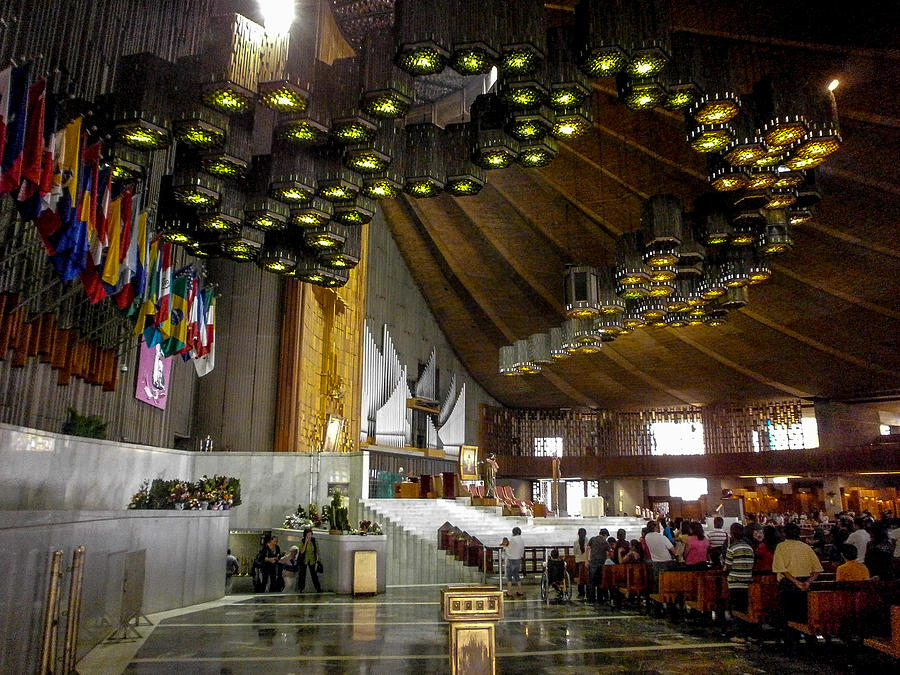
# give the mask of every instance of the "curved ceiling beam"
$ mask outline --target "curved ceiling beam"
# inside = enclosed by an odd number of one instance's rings
[[[830,285],[822,283],[806,276],[801,275],[794,271],[782,265],[770,263],[769,267],[773,271],[791,278],[801,283],[850,303],[890,318],[900,319],[900,312],[864,300]]]
[[[576,150],[566,143],[560,142],[558,147],[572,154],[618,184],[626,190],[634,194],[642,200],[648,199],[650,195],[635,187],[615,174],[612,173],[595,160]]]
[[[497,311],[487,302],[480,301],[478,297],[479,293],[467,283],[466,275],[460,274],[461,262],[453,257],[444,256],[445,261],[463,286],[467,294],[472,297],[493,324],[503,333],[507,343],[512,343],[521,337],[514,331]],[[589,397],[576,389],[563,379],[551,371],[545,369],[541,374],[545,379],[565,395],[590,407],[597,407],[597,403]],[[453,246],[441,241],[440,233],[435,231],[424,218],[420,207],[413,199],[404,197],[403,202],[415,215],[418,222],[429,234],[439,251],[451,251],[455,250]],[[487,289],[481,289],[483,294]]]
[[[558,191],[555,185],[545,180],[543,175],[536,171],[513,170],[495,173],[488,184],[532,230],[557,249],[561,258],[567,262],[581,262],[585,260],[604,261],[611,258],[615,243],[615,239],[587,219],[581,206],[573,203]],[[569,205],[582,216],[576,221],[569,212]],[[573,223],[579,230],[587,225],[588,233],[579,233]],[[545,198],[546,193],[553,194],[552,198]],[[541,214],[538,219],[529,214]]]
[[[900,375],[897,371],[885,368],[825,344],[807,336],[801,334],[762,315],[745,307],[740,310],[743,315],[781,333],[799,341],[815,349],[862,368],[877,373],[896,377]]]
[[[726,357],[725,357],[683,334],[676,330],[674,333],[677,338],[706,355],[749,378],[798,398],[807,398],[811,396],[810,392],[794,388],[788,385],[771,379]]]
[[[661,381],[635,365],[615,348],[613,343],[608,343],[603,346],[599,353],[617,364],[656,389],[663,391],[673,398],[691,406],[696,405],[695,398],[684,392],[670,387]]]
[[[520,286],[526,286],[539,295],[556,313],[558,319],[565,311],[561,298],[533,276],[523,265],[522,258],[495,233],[488,227],[481,226],[473,213],[473,204],[472,200],[453,198],[452,203],[471,228],[477,230],[485,243],[490,245],[503,259],[506,265],[512,269],[518,278],[515,283]],[[487,184],[482,191],[483,197],[494,191]],[[556,267],[564,268],[564,259],[558,259]],[[555,265],[547,261],[551,267]],[[502,200],[502,195],[498,195]]]

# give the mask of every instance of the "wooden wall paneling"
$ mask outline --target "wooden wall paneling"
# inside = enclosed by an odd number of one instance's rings
[[[54,313],[43,313],[40,318],[41,324],[40,339],[37,348],[37,352],[40,362],[45,363],[49,362],[51,356],[53,343],[56,337],[57,330],[56,317]]]

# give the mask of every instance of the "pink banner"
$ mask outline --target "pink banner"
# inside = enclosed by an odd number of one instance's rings
[[[164,357],[159,346],[149,347],[141,340],[139,348],[138,372],[135,397],[140,401],[164,410],[166,405],[171,365],[170,360]]]

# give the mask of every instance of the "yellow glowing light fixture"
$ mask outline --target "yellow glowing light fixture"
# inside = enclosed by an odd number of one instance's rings
[[[774,186],[777,180],[778,176],[777,172],[773,169],[769,168],[755,168],[750,170],[748,182],[745,186],[747,190],[754,191],[769,188]]]
[[[139,112],[134,113],[137,117],[116,124],[115,132],[118,140],[122,143],[133,148],[141,150],[154,150],[167,147],[171,141],[170,134],[162,119],[148,113]]]
[[[565,309],[567,318],[588,318],[596,316],[600,313],[599,298],[599,277],[595,267],[587,266],[576,266],[567,268],[565,279]]]
[[[218,204],[221,197],[221,182],[214,178],[202,176],[201,174],[189,173],[175,176],[172,183],[173,198],[184,205],[200,208],[211,208]]]
[[[767,191],[767,200],[763,207],[765,209],[779,209],[786,208],[794,204],[797,200],[797,194],[794,188],[787,187],[783,188],[774,187]]]
[[[569,342],[569,338],[567,332],[567,327],[564,325],[551,328],[550,333],[550,352],[551,358],[555,361],[560,361],[569,358],[571,355],[567,348]]]
[[[689,115],[699,124],[703,125],[724,124],[733,119],[740,111],[740,99],[736,93],[728,91],[708,93],[701,97],[694,106],[689,109]]]
[[[287,141],[295,145],[302,146],[317,145],[328,138],[328,129],[323,125],[310,119],[301,117],[294,118],[284,119],[276,126],[275,134],[276,138]]]
[[[698,99],[702,96],[702,92],[696,84],[692,82],[679,82],[681,83],[669,84],[666,88],[666,97],[662,103],[662,107],[669,111],[685,110],[694,105]]]
[[[287,207],[274,199],[268,198],[259,198],[248,201],[244,206],[245,224],[258,230],[268,231],[281,230],[286,227],[289,214]]]
[[[634,77],[623,79],[620,75],[620,85],[618,89],[619,97],[630,110],[649,110],[663,103],[666,97],[666,91],[660,82],[653,77],[641,78]]]
[[[719,153],[723,151],[734,138],[734,132],[730,125],[724,124],[700,124],[691,129],[687,135],[687,141],[691,148],[699,153]]]
[[[838,150],[842,140],[835,124],[827,123],[810,129],[807,136],[790,149],[789,153],[792,159],[797,158],[808,160],[824,159]]]
[[[299,177],[284,177],[279,177],[269,185],[269,195],[278,201],[293,205],[308,202],[315,194],[315,188],[299,179]]]
[[[209,150],[219,146],[225,141],[225,131],[223,127],[206,120],[204,116],[216,114],[210,111],[208,113],[200,112],[187,114],[174,122],[175,136],[178,141],[202,150]]]
[[[513,345],[504,345],[499,350],[499,358],[498,369],[500,374],[506,376],[515,376],[519,374],[515,366],[516,354],[516,347]]]
[[[830,92],[834,92],[839,86],[840,85],[840,81],[836,78],[831,80],[827,86],[827,90]]]
[[[765,142],[769,148],[785,148],[805,137],[808,132],[808,125],[806,119],[799,115],[786,115],[771,120],[764,125],[762,129]]]
[[[758,160],[766,156],[768,151],[761,137],[748,137],[736,139],[725,149],[724,159],[732,166],[748,166],[755,165]]]
[[[249,170],[249,164],[242,159],[225,152],[214,152],[203,155],[201,159],[201,166],[205,172],[218,177],[233,179],[237,179],[246,175]]]
[[[297,84],[289,80],[281,80],[269,82],[259,82],[258,89],[261,103],[266,107],[279,112],[301,112],[307,109],[310,94]]]
[[[764,213],[766,224],[764,235],[760,239],[760,252],[766,255],[779,255],[788,252],[793,246],[793,239],[791,233],[786,209],[766,209]]]
[[[400,195],[402,191],[402,179],[398,173],[396,177],[391,177],[387,175],[366,177],[363,181],[362,193],[368,197],[375,200],[393,199]]]
[[[709,182],[713,189],[719,192],[728,192],[742,189],[746,187],[749,179],[747,172],[740,167],[736,167],[725,165],[713,170],[709,175]]]
[[[592,118],[589,111],[585,106],[581,106],[556,112],[554,122],[551,131],[551,135],[559,140],[570,140],[580,137],[590,129],[592,125]]]
[[[321,198],[315,197],[307,204],[291,210],[289,221],[292,225],[303,228],[312,227],[323,226],[330,220],[332,213],[332,205]]]

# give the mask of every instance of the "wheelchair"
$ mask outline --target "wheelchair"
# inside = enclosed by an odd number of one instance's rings
[[[544,562],[540,590],[541,601],[549,604],[552,598],[561,603],[570,602],[572,595],[572,582],[565,563],[563,559],[551,559]]]

